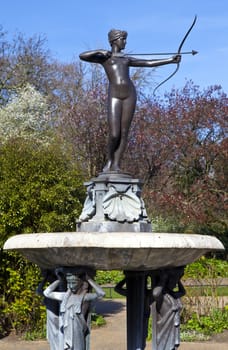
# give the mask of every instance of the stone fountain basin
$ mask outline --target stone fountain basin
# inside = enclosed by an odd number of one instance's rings
[[[20,253],[30,261],[38,265],[39,267],[51,269],[60,266],[84,266],[92,268],[96,270],[121,270],[144,271],[186,265],[193,262],[206,253],[213,251],[224,250],[222,243],[216,238],[212,236],[189,234],[150,233],[146,232],[135,233],[133,232],[115,232],[109,233],[81,232],[63,232],[59,233],[46,233],[22,234],[11,237],[5,243],[4,250],[15,250]]]

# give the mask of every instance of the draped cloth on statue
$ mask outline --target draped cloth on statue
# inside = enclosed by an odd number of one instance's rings
[[[84,296],[84,294],[77,295],[72,293],[71,290],[68,290],[65,295],[60,307],[60,337],[63,339],[60,339],[61,349],[68,350],[86,350],[86,336],[89,332],[88,326],[84,316],[82,312],[82,307]]]
[[[159,311],[156,307],[156,302],[153,302],[152,308],[153,320],[153,349],[160,350],[175,350],[179,347],[180,343],[180,329],[179,331],[180,323],[180,311],[182,307],[181,302],[179,298],[175,298],[169,294],[165,293],[163,297],[163,301]]]

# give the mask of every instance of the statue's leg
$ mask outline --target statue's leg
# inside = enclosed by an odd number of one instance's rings
[[[120,139],[118,148],[115,153],[114,157],[113,168],[117,170],[120,166],[120,163],[121,159],[126,147],[128,139],[128,135],[133,116],[134,114],[136,102],[136,95],[133,93],[132,95],[123,101],[122,115],[121,120],[121,131],[120,133],[121,137]]]
[[[103,170],[104,172],[106,171],[115,170],[112,167],[115,153],[119,146],[120,141],[121,129],[121,124],[122,104],[122,100],[116,98],[110,97],[108,103],[108,121],[109,131],[108,152],[108,161],[106,165]]]

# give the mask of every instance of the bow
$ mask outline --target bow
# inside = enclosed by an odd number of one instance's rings
[[[197,16],[195,15],[194,19],[190,27],[186,33],[180,44],[176,54],[179,55],[181,54],[181,50],[185,41],[186,40],[188,36],[195,24],[197,19]],[[156,90],[162,85],[170,79],[176,74],[179,69],[180,63],[177,63],[177,66],[174,72],[164,80],[154,89],[153,94],[154,95]]]

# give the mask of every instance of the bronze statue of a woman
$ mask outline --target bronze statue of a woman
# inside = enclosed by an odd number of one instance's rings
[[[108,118],[109,132],[108,155],[108,161],[102,172],[120,171],[120,162],[123,154],[126,147],[128,134],[132,119],[134,114],[136,102],[136,93],[134,85],[130,78],[129,71],[129,67],[154,67],[172,63],[179,63],[181,58],[180,54],[167,59],[145,59],[135,58],[121,53],[126,45],[127,32],[113,29],[108,33],[108,37],[111,47],[111,51],[105,50],[94,50],[81,53],[79,57],[82,60],[95,63],[99,63],[103,66],[109,81],[108,102]]]

